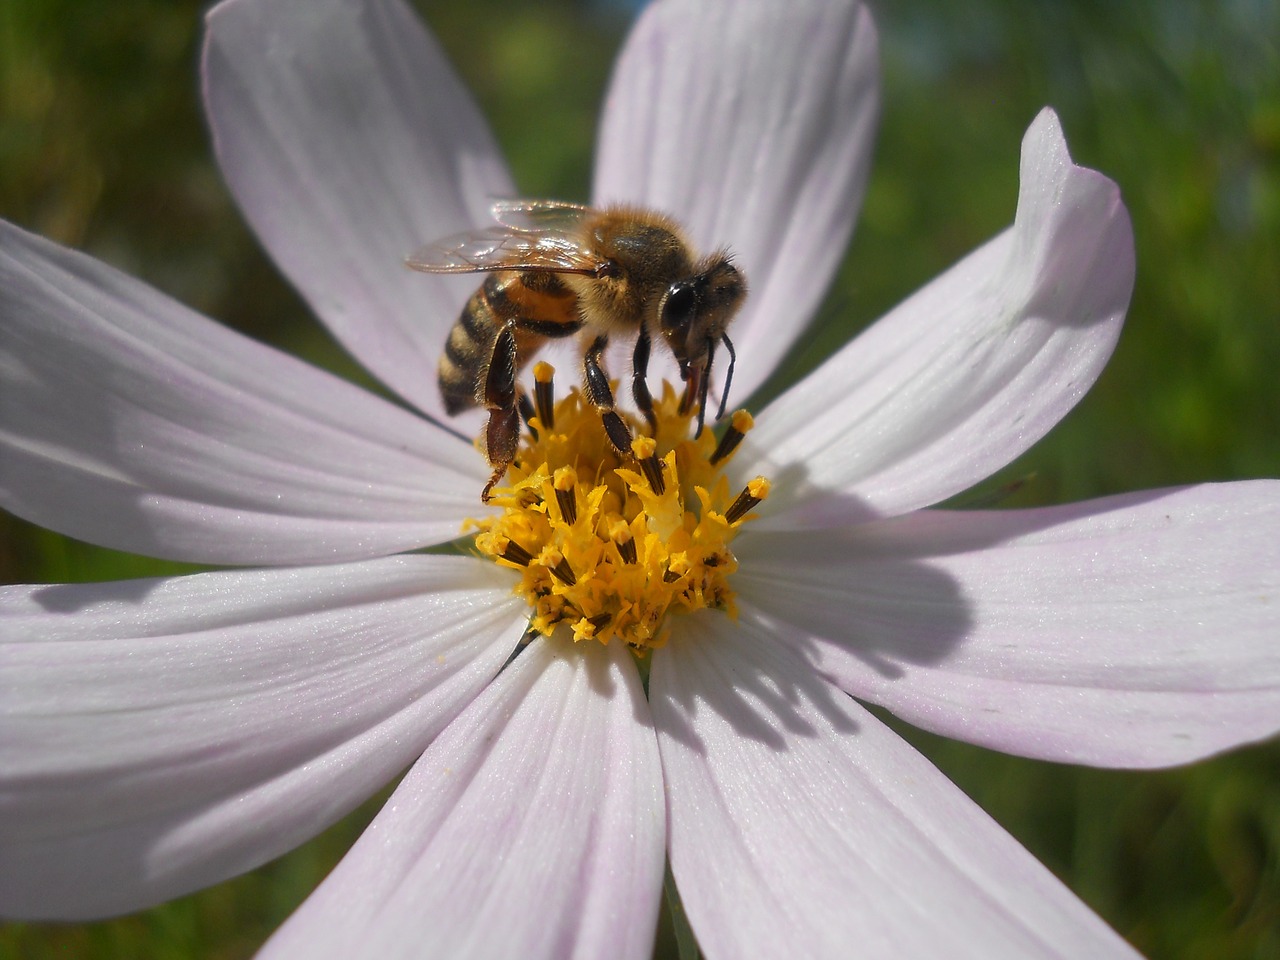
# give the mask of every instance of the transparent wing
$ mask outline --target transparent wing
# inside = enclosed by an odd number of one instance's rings
[[[522,232],[503,226],[457,234],[424,246],[406,258],[407,265],[416,270],[432,273],[467,273],[503,270],[528,270],[595,275],[606,262],[583,247],[574,236],[560,231]]]
[[[574,233],[586,217],[598,213],[595,209],[584,205],[560,201],[540,199],[510,199],[496,201],[491,208],[492,217],[502,225],[518,232],[540,233],[548,231]]]

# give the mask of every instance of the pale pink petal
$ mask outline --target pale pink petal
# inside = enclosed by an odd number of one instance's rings
[[[429,276],[408,270],[403,260],[417,247],[459,230],[488,223],[491,200],[512,194],[512,185],[487,126],[437,44],[400,0],[281,0],[269,3],[227,0],[210,13],[203,65],[206,107],[222,172],[246,217],[273,258],[340,341],[383,382],[425,411],[443,416],[434,372],[449,328],[476,282],[474,277]]]
[[[737,469],[777,480],[768,512],[780,527],[825,526],[835,519],[897,514],[935,503],[990,475],[1029,447],[1065,415],[1094,382],[1114,347],[1133,286],[1134,262],[1131,226],[1115,185],[1100,174],[1072,164],[1056,114],[1046,109],[1034,120],[1023,141],[1020,196],[1014,225],[906,301],[764,410]]]
[[[663,870],[664,819],[658,753],[639,676],[629,655],[619,648],[580,647],[538,640],[528,649],[430,746],[347,857],[266,946],[262,957],[390,960],[425,957],[613,958],[647,960],[652,949]]]
[[[600,136],[594,197],[597,202],[624,201],[646,204],[675,215],[688,229],[692,240],[703,252],[727,246],[748,277],[751,289],[746,307],[731,331],[739,356],[732,395],[743,400],[766,378],[810,320],[844,254],[864,192],[878,106],[878,58],[875,28],[864,6],[850,0],[753,0],[728,4],[687,0],[661,0],[646,8],[620,56],[607,99]]]
[[[0,222],[0,506],[44,527],[117,549],[192,561],[233,564],[326,562],[379,555],[455,538],[462,517],[477,510],[485,471],[481,456],[433,425],[344,381],[217,325],[115,269]]]
[[[1130,948],[1023,848],[913,749],[766,633],[716,614],[684,620],[670,643],[655,653],[649,691],[667,785],[671,864],[685,909],[707,960],[791,957],[816,958],[1080,958],[1135,957]]]
[[[281,854],[334,822],[402,770],[495,674],[521,634],[525,614],[497,568],[464,558],[414,556],[314,568],[209,573],[168,580],[0,588],[0,916],[81,920],[135,910],[222,880]]]
[[[1277,645],[1277,612],[1280,608],[1280,481],[1257,481],[1130,494],[1066,506],[1007,512],[929,512],[822,533],[744,534],[735,544],[742,566],[735,580],[746,619],[766,619],[818,669],[848,691],[931,731],[1015,754],[1097,766],[1152,767],[1189,761],[1280,732],[1280,658]]]

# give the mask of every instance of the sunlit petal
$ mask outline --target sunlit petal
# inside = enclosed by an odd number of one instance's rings
[[[410,763],[495,673],[523,630],[522,611],[509,593],[510,579],[490,565],[455,557],[400,557],[343,566],[211,573],[167,580],[0,588],[0,916],[75,920],[126,912],[166,900],[257,866],[299,844],[348,812]]]
[[[456,537],[463,516],[478,509],[478,489],[485,471],[476,453],[410,413],[334,377],[218,325],[111,267],[0,222],[0,506],[45,527],[116,549],[191,561],[238,564],[326,562],[385,554]]]
[[[309,958],[511,957],[556,959],[605,957],[644,960],[650,956],[662,879],[664,823],[657,747],[635,665],[619,645],[573,649],[542,641],[531,646],[433,743],[347,857],[266,946],[262,957]]]
[[[668,795],[671,864],[684,907],[708,958],[837,958],[970,957],[1068,958],[1134,957],[1132,950],[1024,849],[914,750],[853,701],[821,679],[773,637],[723,617],[690,620],[688,633],[655,654],[650,689]]]
[[[630,35],[616,67],[603,115],[594,197],[599,202],[624,200],[653,206],[677,216],[701,251],[727,246],[750,280],[751,293],[731,332],[739,353],[733,392],[740,402],[761,384],[809,322],[846,249],[864,192],[878,106],[877,33],[865,7],[849,0],[754,0],[731,3],[666,0],[649,5]]]
[[[431,276],[410,272],[403,259],[417,247],[455,231],[488,223],[491,199],[512,194],[512,184],[485,122],[440,49],[407,6],[397,0],[284,0],[268,3],[227,0],[209,14],[203,69],[206,107],[222,172],[248,221],[279,266],[342,343],[381,380],[423,410],[444,416],[434,373],[448,331],[475,282],[474,278]]]
[[[738,465],[741,472],[763,473],[777,481],[770,515],[782,526],[824,526],[837,519],[899,514],[941,501],[1001,468],[1042,436],[1088,391],[1112,352],[1129,300],[1135,274],[1131,227],[1114,182],[1071,162],[1056,114],[1046,109],[1034,120],[1023,141],[1020,196],[1014,226],[965,259],[903,303],[763,411]]]

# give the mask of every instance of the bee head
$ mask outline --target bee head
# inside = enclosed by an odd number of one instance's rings
[[[746,280],[723,252],[699,262],[692,276],[677,281],[668,288],[658,306],[659,330],[680,365],[681,376],[686,382],[686,401],[699,400],[698,430],[701,431],[709,382],[708,376],[717,343],[723,341],[730,354],[730,364],[721,401],[720,415],[723,415],[733,368],[734,353],[725,330],[747,296]]]
[[[722,252],[696,264],[693,275],[671,284],[660,301],[658,311],[660,332],[680,364],[682,376],[688,380],[690,368],[708,368],[716,342],[722,339],[729,324],[747,295],[746,279]]]

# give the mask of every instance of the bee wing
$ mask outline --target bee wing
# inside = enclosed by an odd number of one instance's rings
[[[491,214],[496,221],[506,227],[519,232],[541,233],[547,231],[573,233],[585,218],[598,212],[593,208],[579,204],[550,200],[508,199],[496,201],[491,208]]]
[[[559,231],[519,232],[507,227],[495,227],[454,235],[422,247],[406,258],[407,265],[416,270],[432,273],[469,273],[502,270],[528,270],[595,275],[606,261],[583,248],[574,237]]]

